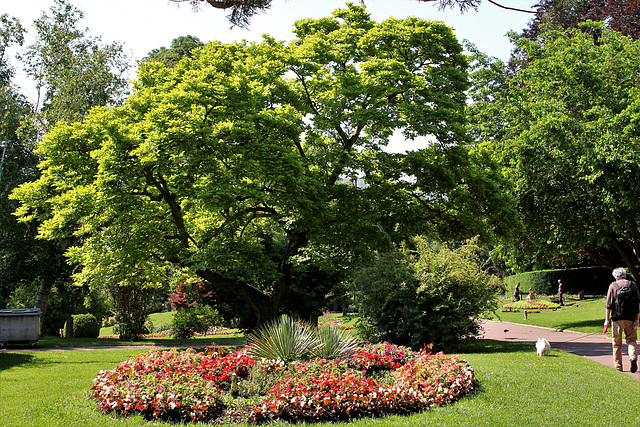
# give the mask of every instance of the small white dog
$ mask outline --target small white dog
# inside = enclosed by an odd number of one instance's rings
[[[548,341],[544,338],[538,338],[538,340],[536,344],[537,354],[539,356],[548,356],[550,353],[550,345]]]

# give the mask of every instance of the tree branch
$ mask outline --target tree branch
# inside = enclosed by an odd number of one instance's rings
[[[610,236],[609,238],[613,246],[623,259],[629,270],[629,271],[637,281],[640,277],[638,270],[635,265],[635,264],[621,246],[616,236]]]
[[[490,3],[501,8],[505,9],[519,12],[535,14],[537,13],[536,11],[532,11],[516,8],[505,6],[499,4],[492,0],[486,0]]]
[[[609,270],[613,270],[614,266],[608,261],[604,258],[598,254],[589,249],[585,248],[585,252],[588,256],[601,265],[609,269]]]

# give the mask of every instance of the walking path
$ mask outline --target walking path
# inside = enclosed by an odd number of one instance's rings
[[[600,333],[582,333],[507,322],[484,320],[482,326],[484,333],[482,338],[502,341],[521,342],[527,342],[532,344],[532,351],[536,352],[535,344],[540,337],[548,340],[552,349],[556,349],[585,357],[610,367],[614,369],[612,353],[611,333],[606,334]],[[640,370],[634,374],[629,371],[629,363],[626,349],[626,345],[623,340],[623,371],[640,381]]]

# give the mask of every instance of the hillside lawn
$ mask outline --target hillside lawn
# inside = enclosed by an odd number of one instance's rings
[[[570,297],[565,299],[565,305],[556,310],[540,310],[540,312],[527,312],[527,320],[524,320],[524,313],[520,311],[508,312],[499,308],[495,314],[490,314],[485,317],[491,320],[500,320],[504,321],[573,331],[587,333],[597,333],[602,331],[605,314],[605,298],[600,296],[594,297],[588,297],[582,300]],[[499,307],[510,302],[511,300],[503,299]]]

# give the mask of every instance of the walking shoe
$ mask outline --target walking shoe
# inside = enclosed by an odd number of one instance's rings
[[[637,359],[633,359],[632,361],[631,359],[631,364],[630,371],[631,373],[635,373],[637,370]]]

